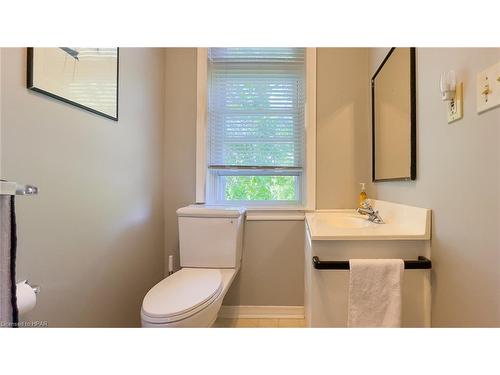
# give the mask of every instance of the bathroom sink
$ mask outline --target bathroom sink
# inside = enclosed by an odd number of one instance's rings
[[[333,214],[328,216],[320,217],[318,221],[324,221],[324,225],[331,225],[335,227],[342,228],[363,228],[368,226],[372,223],[365,218],[360,215],[348,214],[339,214],[337,215]]]
[[[422,240],[426,240],[430,239],[430,229],[431,211],[428,209],[397,204],[390,202],[375,200],[371,200],[372,206],[378,211],[384,222],[383,224],[379,224],[369,221],[366,216],[358,214],[355,209],[321,210],[306,213],[306,221],[307,227],[311,240]]]

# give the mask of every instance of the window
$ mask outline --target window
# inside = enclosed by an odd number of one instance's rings
[[[307,50],[303,48],[209,48],[198,52],[198,112],[197,201],[203,188],[206,193],[206,202],[210,204],[234,204],[256,206],[304,206],[309,195],[305,167],[313,164],[307,162],[306,144],[312,143],[306,139],[306,95],[309,91],[306,79]],[[202,178],[204,182],[202,189],[199,182]],[[205,113],[200,113],[200,109],[205,109]]]

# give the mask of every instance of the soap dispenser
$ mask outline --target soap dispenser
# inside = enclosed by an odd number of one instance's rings
[[[363,207],[362,206],[363,201],[367,199],[367,197],[365,185],[367,185],[364,183],[360,183],[361,186],[361,190],[359,196],[359,207]]]

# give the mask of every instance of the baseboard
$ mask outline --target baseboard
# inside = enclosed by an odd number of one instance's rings
[[[243,305],[239,306],[229,306],[223,305],[220,310],[218,316],[221,318],[260,318],[303,319],[304,317],[304,306],[247,306]]]

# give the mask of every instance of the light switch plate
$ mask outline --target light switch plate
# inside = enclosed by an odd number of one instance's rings
[[[477,74],[477,90],[476,94],[477,104],[477,112],[480,113],[500,105],[500,62],[494,65]]]
[[[455,96],[453,100],[447,102],[447,119],[449,123],[462,119],[463,115],[463,84],[461,81],[456,87]]]

